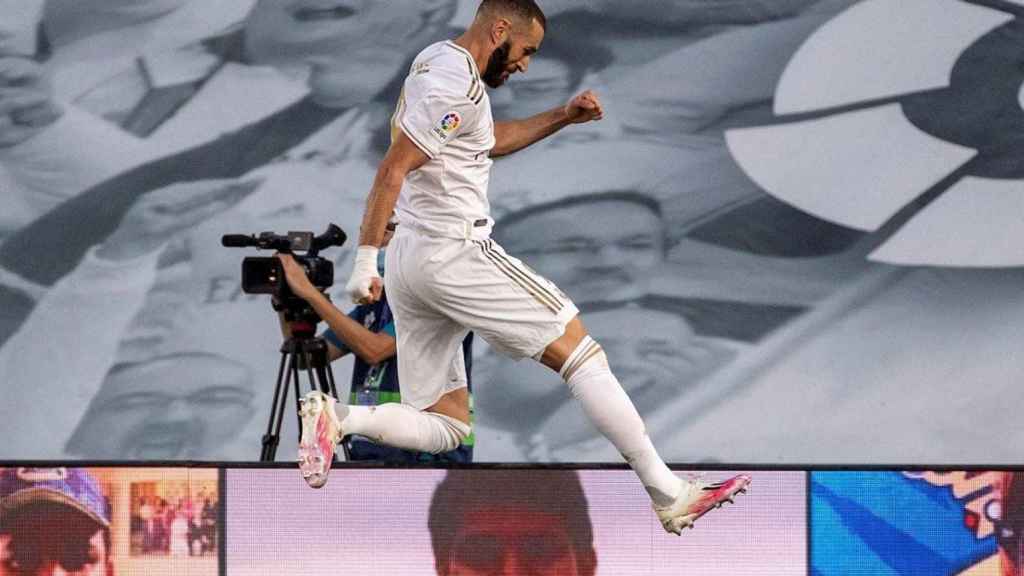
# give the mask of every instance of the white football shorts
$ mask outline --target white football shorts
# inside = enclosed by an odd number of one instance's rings
[[[428,235],[407,225],[400,225],[387,248],[385,263],[385,290],[395,321],[398,356],[398,373],[403,403],[422,410],[436,403],[442,395],[466,385],[464,379],[453,373],[453,356],[461,356],[461,342],[470,329],[486,340],[496,351],[514,358],[536,357],[563,334],[566,326],[578,313],[577,307],[552,283],[534,272],[517,259],[507,255],[503,249],[484,233],[467,234],[468,238],[458,239]]]

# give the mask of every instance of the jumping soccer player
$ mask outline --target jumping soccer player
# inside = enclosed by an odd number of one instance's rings
[[[392,144],[378,170],[362,223],[359,248],[347,292],[360,304],[380,298],[382,282],[375,265],[388,220],[397,210],[398,230],[390,244],[385,265],[389,297],[396,324],[402,403],[375,406],[335,406],[333,398],[314,391],[301,400],[302,432],[299,449],[300,470],[310,485],[317,488],[325,484],[336,444],[344,435],[357,434],[400,448],[436,453],[454,449],[470,432],[465,378],[450,378],[451,362],[468,330],[473,330],[500,352],[513,357],[532,357],[559,373],[598,430],[613,443],[640,478],[665,529],[677,534],[705,513],[746,489],[751,479],[743,475],[715,484],[680,479],[664,464],[647,435],[639,414],[611,371],[602,348],[589,336],[577,316],[578,308],[553,284],[530,270],[489,238],[492,226],[487,195],[491,158],[516,152],[569,125],[601,120],[604,112],[598,96],[587,90],[565,105],[520,121],[494,123],[485,86],[497,89],[514,73],[527,71],[531,56],[538,51],[545,33],[546,18],[533,0],[483,0],[469,29],[456,40],[432,44],[414,60],[392,121]]]

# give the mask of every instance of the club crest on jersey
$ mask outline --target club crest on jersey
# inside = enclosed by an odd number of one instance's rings
[[[438,123],[434,128],[434,132],[440,139],[445,140],[461,125],[462,120],[460,116],[457,112],[452,111],[446,114]]]

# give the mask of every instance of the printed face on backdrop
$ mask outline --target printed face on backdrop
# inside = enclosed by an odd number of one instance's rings
[[[723,344],[695,334],[687,319],[674,313],[628,305],[620,308],[582,313],[581,317],[589,333],[604,349],[612,369],[641,414],[650,414],[679,396],[733,358],[736,353]],[[539,365],[518,363],[502,358],[490,358],[493,362],[480,362],[479,373],[492,384],[475,390],[478,408],[490,425],[516,432],[541,435],[550,447],[587,440],[597,435],[579,407],[573,402],[557,376]]]
[[[613,300],[635,297],[645,293],[649,277],[664,259],[665,245],[662,220],[649,207],[631,201],[604,200],[588,204],[577,204],[536,213],[506,226],[499,223],[500,241],[509,253],[520,258],[543,276],[552,281],[571,298],[578,301]]]
[[[524,118],[566,104],[572,96],[572,76],[569,64],[564,60],[544,57],[542,52],[531,59],[529,73],[517,77],[505,84],[503,90],[492,91],[489,95],[493,112],[495,118],[505,119]]]
[[[233,441],[252,416],[253,391],[250,372],[239,364],[215,356],[182,354],[132,365],[113,371],[107,378],[69,443],[68,451],[88,458],[107,459],[167,459],[201,457],[219,454],[223,446]]]
[[[60,45],[101,32],[127,27],[150,21],[170,13],[188,3],[189,0],[46,0],[43,8],[42,17],[47,40],[56,45]]]
[[[582,318],[588,330],[604,349],[613,370],[641,413],[654,411],[662,404],[682,394],[731,355],[714,342],[695,334],[689,323],[684,317],[670,312],[627,306],[611,310],[585,313]]]
[[[384,2],[369,0],[260,0],[251,13],[246,26],[246,52],[254,60],[265,64],[289,66],[308,65],[312,70],[310,85],[315,93],[338,96],[361,89],[373,95],[401,71],[402,66],[421,46],[425,39],[438,34],[455,10],[455,0],[395,0]]]
[[[695,335],[688,322],[674,313],[626,306],[615,310],[584,313],[583,320],[588,330],[605,351],[612,369],[641,415],[650,415],[685,394],[703,378],[731,358],[733,353],[720,344]],[[597,434],[583,412],[573,402],[565,402],[536,432],[548,447],[553,449],[593,439]]]

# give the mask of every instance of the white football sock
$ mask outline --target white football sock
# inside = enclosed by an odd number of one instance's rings
[[[376,406],[336,405],[335,411],[340,421],[343,434],[357,434],[368,438],[377,443],[403,449],[438,454],[456,449],[471,432],[470,426],[456,419],[440,414],[416,410],[411,406],[395,403],[387,403]]]
[[[682,480],[669,469],[658,454],[648,436],[643,422],[630,399],[610,369],[606,355],[597,343],[588,336],[583,339],[564,364],[560,374],[567,383],[573,396],[580,402],[586,415],[601,433],[615,446],[638,476],[656,506],[665,506],[671,504],[682,487]]]

